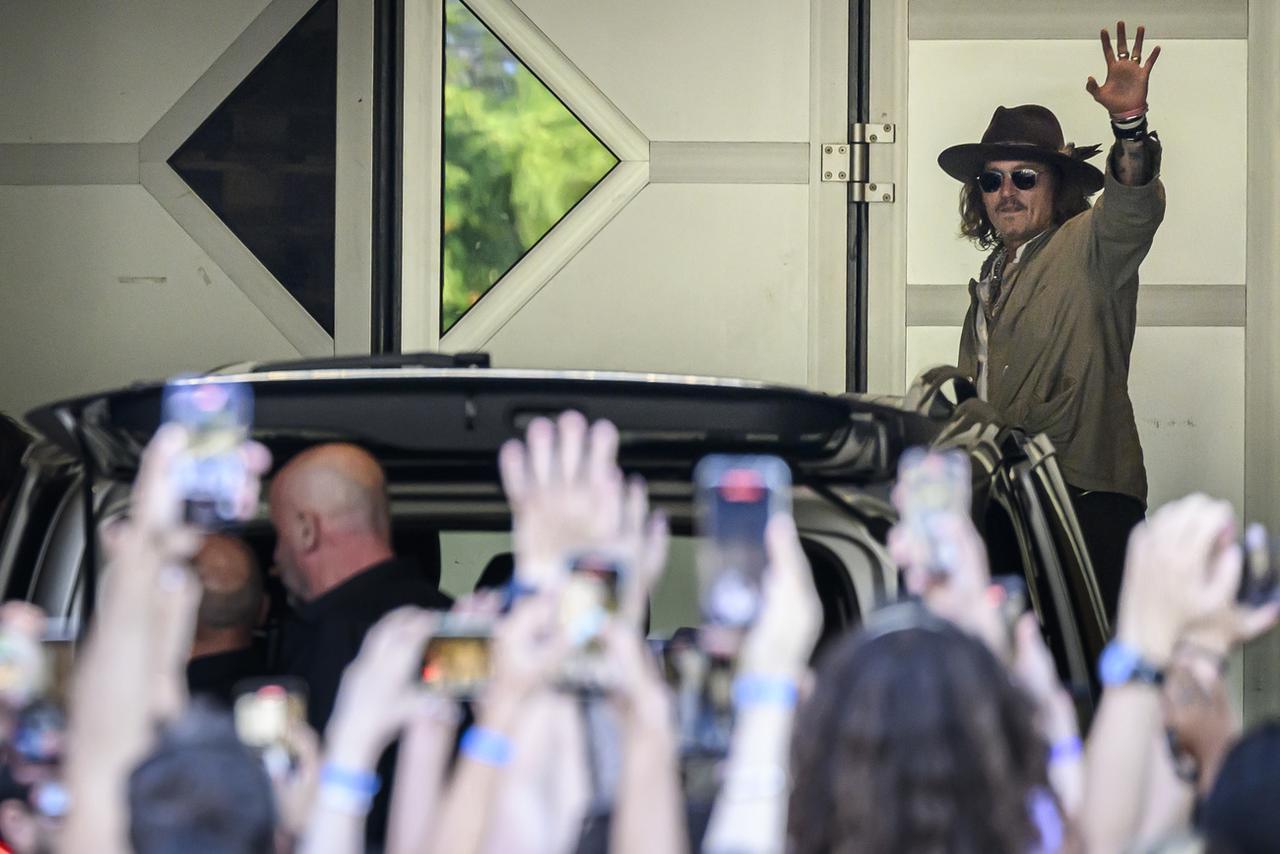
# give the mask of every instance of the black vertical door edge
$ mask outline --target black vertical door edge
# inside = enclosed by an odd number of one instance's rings
[[[402,92],[402,69],[401,42],[403,8],[401,0],[374,0],[373,185],[372,200],[371,327],[370,350],[372,354],[398,353],[401,346],[401,226],[400,221],[401,199],[400,173],[402,150],[402,126],[399,106]]]
[[[849,211],[846,250],[847,266],[846,311],[846,391],[866,392],[868,371],[867,332],[868,255],[867,247],[868,204],[853,204],[851,183],[849,189]],[[850,0],[849,21],[848,124],[864,123],[869,120],[870,0]]]

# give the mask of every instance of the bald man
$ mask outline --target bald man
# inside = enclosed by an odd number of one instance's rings
[[[193,562],[203,590],[198,612],[194,639],[187,671],[188,686],[192,694],[204,694],[229,704],[235,683],[243,679],[262,675],[264,663],[261,652],[254,644],[254,632],[264,616],[263,576],[257,560],[251,549],[241,539],[221,534],[207,534]]]
[[[367,630],[389,611],[406,604],[433,609],[447,609],[452,601],[429,582],[422,568],[394,555],[385,475],[376,459],[355,445],[332,443],[313,447],[293,458],[274,478],[269,491],[270,516],[276,531],[275,568],[294,605],[294,616],[281,629],[279,671],[303,678],[309,686],[308,717],[318,733],[322,731],[330,716],[343,670],[356,656]]]

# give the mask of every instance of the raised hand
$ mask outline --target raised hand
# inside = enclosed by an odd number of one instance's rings
[[[929,610],[983,640],[998,657],[1006,660],[1010,653],[1007,633],[998,610],[988,595],[991,579],[986,548],[968,515],[949,513],[937,520],[937,535],[940,540],[949,543],[954,551],[952,571],[941,575],[930,569],[929,545],[919,540],[910,527],[899,523],[889,533],[888,546],[891,558],[902,568],[906,592],[919,598]]]
[[[1235,597],[1242,571],[1242,552],[1235,542],[1235,519],[1230,503],[1195,494],[1166,505],[1133,530],[1129,541],[1117,623],[1117,637],[1158,667],[1168,663],[1175,645],[1187,630],[1204,627],[1214,634],[1245,637],[1264,628],[1275,618],[1275,607],[1251,611],[1238,617]]]
[[[1120,20],[1117,24],[1117,50],[1113,51],[1110,35],[1107,29],[1103,28],[1100,34],[1103,52],[1107,65],[1107,76],[1101,87],[1093,76],[1089,77],[1085,89],[1116,118],[1126,118],[1146,111],[1149,75],[1160,53],[1160,46],[1154,47],[1144,66],[1142,62],[1142,52],[1145,29],[1139,25],[1131,52],[1128,47],[1124,22]]]
[[[573,552],[587,551],[608,541],[617,533],[623,513],[624,481],[616,463],[618,433],[611,423],[600,421],[589,427],[581,413],[565,412],[554,422],[542,417],[529,424],[525,441],[512,440],[501,446],[498,463],[512,514],[516,573],[522,582],[536,586],[556,585],[563,577]]]
[[[368,631],[357,657],[345,670],[326,735],[327,760],[349,769],[372,769],[386,746],[412,718],[420,714],[436,712],[444,718],[452,713],[453,703],[431,694],[419,685],[414,673],[427,642],[438,626],[438,615],[410,606],[404,606],[389,613]]]
[[[669,537],[665,516],[649,511],[647,491],[642,478],[625,479],[617,464],[618,432],[612,424],[603,420],[590,425],[580,413],[567,411],[554,422],[540,417],[529,425],[525,441],[511,440],[500,449],[499,463],[504,489],[511,507],[516,568],[520,582],[536,587],[554,587],[564,578],[573,557],[589,552],[603,553],[620,561],[630,572],[623,603],[628,619],[637,624],[642,618],[647,595],[664,568]]]
[[[742,651],[740,668],[741,672],[795,679],[804,672],[821,632],[823,616],[821,602],[814,585],[812,573],[801,544],[793,518],[788,514],[777,514],[768,522],[765,537],[769,563],[764,583],[762,611],[758,620],[748,633]]]

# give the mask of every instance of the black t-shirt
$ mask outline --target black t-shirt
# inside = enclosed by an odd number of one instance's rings
[[[332,712],[343,670],[357,656],[367,630],[389,612],[404,605],[443,610],[451,606],[452,600],[427,581],[422,570],[411,561],[393,558],[369,567],[342,584],[297,608],[293,617],[281,626],[277,672],[302,678],[308,685],[308,720],[316,732],[322,734]]]
[[[296,609],[293,616],[281,626],[277,667],[272,668],[273,672],[302,678],[308,686],[308,722],[322,736],[333,709],[344,668],[357,656],[367,631],[385,615],[401,606],[412,605],[427,609],[444,610],[452,606],[452,600],[427,579],[421,568],[409,559],[393,558],[367,568],[347,581]],[[366,824],[366,840],[377,850],[384,838],[395,759],[394,744],[378,762],[378,772],[383,784],[375,800]]]
[[[243,649],[197,657],[188,662],[186,673],[189,692],[193,696],[202,695],[213,699],[229,708],[232,704],[234,686],[242,680],[263,676],[265,669],[265,660],[259,647],[252,646]]]

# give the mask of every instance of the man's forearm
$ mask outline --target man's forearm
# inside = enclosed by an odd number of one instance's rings
[[[1134,186],[1146,184],[1151,180],[1153,161],[1145,140],[1117,139],[1109,155],[1113,173],[1118,181],[1125,185]]]

